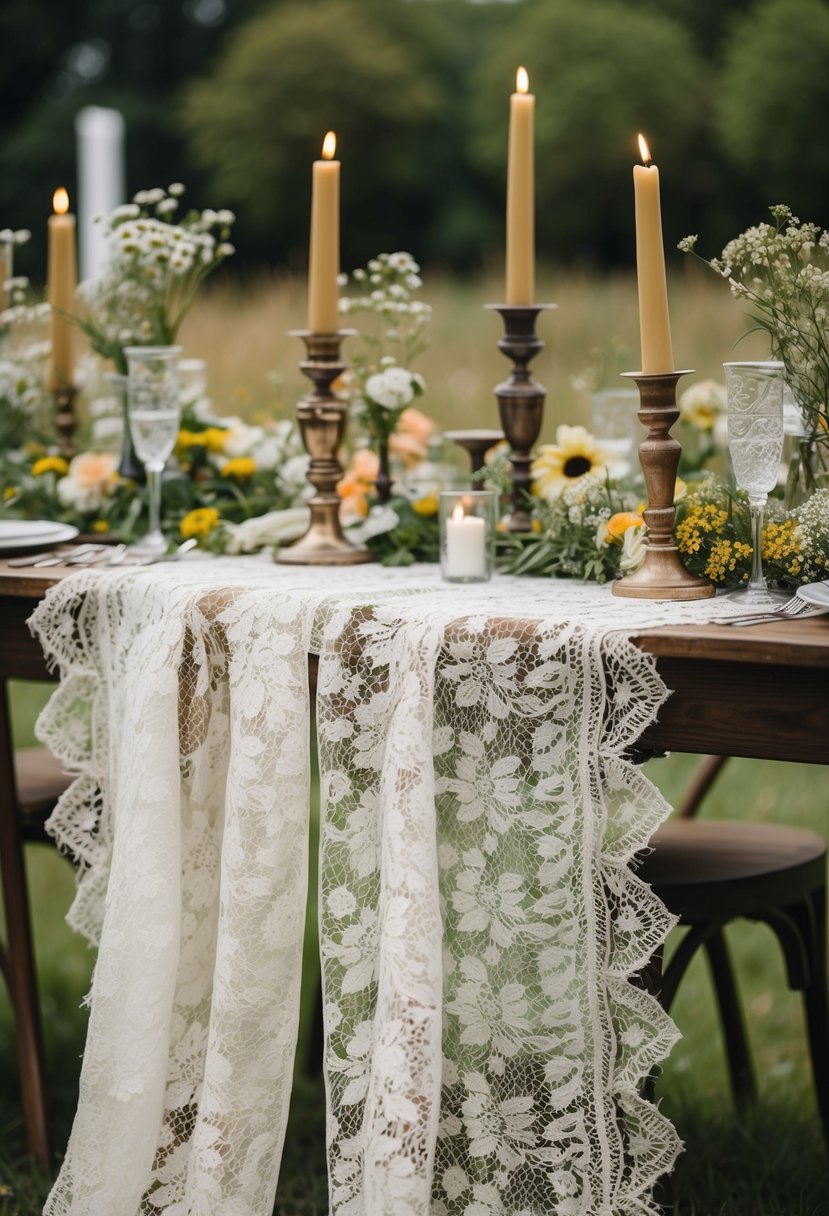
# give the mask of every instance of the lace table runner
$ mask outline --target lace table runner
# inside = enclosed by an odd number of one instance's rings
[[[608,587],[507,577],[465,588],[441,583],[434,568],[313,570],[223,559],[126,571],[81,572],[50,591],[31,624],[63,679],[39,721],[39,734],[77,777],[49,821],[53,836],[79,863],[79,885],[69,921],[99,947],[77,1113],[64,1164],[44,1211],[55,1216],[268,1216],[273,1205],[294,1066],[307,874],[310,750],[307,651],[319,653],[318,728],[322,802],[321,919],[331,1216],[622,1216],[656,1212],[650,1191],[679,1151],[676,1133],[659,1110],[639,1097],[639,1082],[677,1038],[672,1023],[633,979],[665,937],[672,919],[628,866],[669,810],[660,794],[624,756],[668,695],[653,662],[620,632],[714,616],[711,603],[676,605],[613,599]]]

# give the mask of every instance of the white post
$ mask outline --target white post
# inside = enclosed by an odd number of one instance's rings
[[[118,110],[90,105],[79,111],[75,120],[78,162],[78,212],[81,278],[86,279],[98,274],[106,254],[106,246],[100,226],[92,222],[94,216],[109,212],[125,200],[124,137],[124,119]]]

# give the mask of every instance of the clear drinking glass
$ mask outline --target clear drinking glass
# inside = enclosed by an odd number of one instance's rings
[[[768,493],[776,486],[784,438],[783,411],[784,387],[784,366],[781,361],[735,362],[724,364],[727,398],[728,446],[737,485],[748,492],[751,518],[753,555],[752,570],[747,589],[736,593],[748,607],[773,607],[779,604],[782,595],[769,589],[762,572],[762,527]]]
[[[180,423],[180,397],[178,359],[181,349],[178,345],[159,347],[130,347],[125,349],[128,365],[128,407],[129,425],[136,454],[143,463],[147,474],[149,505],[149,530],[139,547],[154,552],[165,552],[167,544],[160,527],[161,477],[166,461],[175,445]]]
[[[612,476],[625,476],[636,463],[639,443],[645,437],[645,431],[638,419],[640,396],[637,388],[610,388],[591,393],[591,406],[592,432],[602,448],[610,457],[610,471]]]

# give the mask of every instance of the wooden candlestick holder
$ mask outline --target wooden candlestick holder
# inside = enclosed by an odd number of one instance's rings
[[[346,368],[340,354],[342,341],[356,331],[342,330],[326,335],[298,329],[291,334],[303,339],[308,357],[300,363],[300,370],[313,382],[314,390],[301,400],[297,408],[297,418],[304,445],[311,458],[307,477],[317,492],[309,501],[311,516],[309,528],[301,538],[279,550],[276,559],[279,563],[307,565],[351,565],[372,560],[368,550],[354,544],[345,537],[339,518],[340,500],[336,488],[344,473],[337,454],[343,442],[347,418],[347,404],[334,395],[330,386]]]
[[[535,332],[536,321],[540,312],[556,308],[554,304],[524,305],[486,305],[500,314],[504,324],[504,335],[499,339],[498,348],[513,362],[513,369],[508,380],[495,388],[502,427],[511,450],[512,511],[500,526],[511,532],[525,533],[531,530],[532,520],[527,506],[532,483],[531,468],[533,447],[540,433],[546,392],[545,388],[532,378],[528,365],[545,345]]]
[[[497,444],[505,439],[503,431],[482,429],[480,430],[455,430],[443,432],[443,438],[455,443],[466,451],[470,460],[472,476],[484,467],[487,452]]]
[[[639,456],[648,495],[648,505],[643,514],[648,530],[645,559],[637,571],[612,583],[613,595],[633,598],[680,601],[708,598],[714,594],[714,587],[710,582],[689,573],[683,566],[673,536],[676,512],[674,497],[681,446],[669,433],[679,416],[676,400],[676,384],[685,371],[652,374],[636,372],[623,374],[636,382],[640,395],[639,419],[649,432],[639,447]]]

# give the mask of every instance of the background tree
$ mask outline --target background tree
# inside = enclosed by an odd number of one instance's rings
[[[442,209],[444,190],[458,184],[450,153],[455,135],[447,119],[454,44],[443,37],[444,6],[365,0],[291,0],[256,17],[230,39],[213,73],[186,89],[182,120],[195,158],[210,178],[211,194],[238,209],[264,260],[305,257],[311,160],[318,155],[325,130],[335,129],[343,165],[344,264],[356,265],[381,248],[422,248]]]
[[[826,121],[829,114],[829,6],[822,0],[762,0],[734,25],[725,52],[717,111],[717,125],[726,155],[736,168],[756,208],[755,219],[767,219],[766,205],[786,201],[803,218],[826,224],[829,193],[829,142],[826,137]]]
[[[689,165],[696,166],[705,125],[707,73],[686,32],[674,20],[611,0],[595,0],[589,6],[566,0],[525,0],[490,43],[474,79],[474,157],[489,176],[493,193],[504,194],[507,122],[506,94],[512,89],[516,64],[524,63],[537,94],[537,235],[539,251],[557,259],[609,263],[631,260],[633,244],[631,168],[637,158],[636,133],[643,130],[663,173],[663,207],[667,236],[682,235],[699,196]]]

